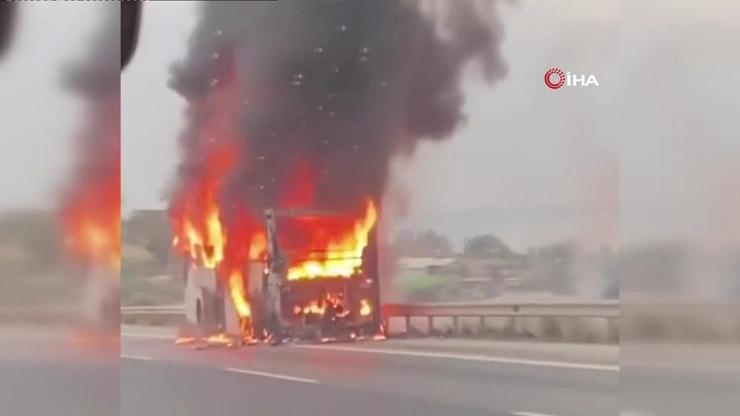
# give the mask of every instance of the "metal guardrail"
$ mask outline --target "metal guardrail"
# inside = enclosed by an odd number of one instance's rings
[[[136,324],[153,325],[157,326],[162,325],[178,325],[184,322],[185,312],[184,305],[168,305],[166,306],[123,306],[121,309],[121,319],[124,324]]]
[[[411,324],[426,319],[428,328],[439,331],[434,325],[435,319],[445,319],[448,327],[451,320],[453,330],[458,333],[461,324],[467,324],[469,330],[471,318],[478,319],[479,330],[486,327],[486,318],[507,318],[509,327],[515,329],[520,317],[523,325],[530,318],[548,318],[551,326],[554,321],[575,323],[587,327],[597,321],[595,327],[602,326],[605,321],[613,338],[624,331],[631,337],[654,337],[657,330],[663,337],[668,332],[678,339],[693,339],[700,336],[704,339],[725,339],[730,337],[735,341],[740,334],[740,302],[701,303],[675,300],[655,299],[636,302],[612,301],[581,303],[534,302],[500,303],[387,304],[382,307],[383,318],[388,329],[390,319],[405,320],[405,330],[413,329]],[[165,306],[132,306],[122,308],[123,317],[144,319],[149,318],[160,320],[184,315],[184,308],[180,305]],[[17,318],[19,312],[12,310],[5,313],[7,317]],[[4,314],[0,307],[0,320]]]
[[[407,334],[418,330],[412,326],[412,320],[426,319],[429,334],[441,332],[435,325],[435,320],[448,319],[452,324],[451,329],[453,334],[461,334],[461,324],[467,323],[467,329],[470,330],[470,319],[477,319],[477,333],[484,333],[487,328],[486,318],[504,317],[509,319],[509,327],[512,332],[516,332],[517,322],[521,319],[531,318],[572,319],[577,320],[595,318],[605,320],[614,333],[619,332],[616,322],[620,315],[620,304],[614,300],[605,302],[579,303],[549,303],[541,302],[519,303],[491,303],[487,304],[465,303],[406,304],[396,303],[383,305],[381,310],[385,329],[391,332],[391,319],[401,319],[405,321],[403,328]],[[178,318],[185,314],[184,305],[172,305],[168,306],[132,306],[122,307],[122,314],[125,322],[155,321],[160,322],[172,322],[173,318]]]
[[[85,318],[85,311],[77,305],[30,305],[28,306],[15,306],[11,307],[5,306],[0,306],[0,323],[13,322],[18,323],[51,324],[76,322]]]
[[[185,310],[183,305],[169,305],[167,306],[122,306],[121,311],[122,315],[185,315]]]
[[[390,321],[394,318],[402,318],[405,322],[404,329],[407,334],[418,329],[412,327],[412,318],[426,318],[428,333],[439,331],[435,326],[435,318],[447,318],[453,320],[451,329],[454,334],[461,334],[461,320],[477,319],[477,332],[482,333],[487,330],[486,318],[507,318],[509,322],[509,331],[514,332],[517,325],[518,318],[548,318],[555,319],[564,318],[580,320],[582,318],[597,318],[605,320],[608,326],[616,333],[618,329],[616,322],[620,315],[620,304],[616,301],[605,301],[586,303],[539,303],[535,302],[525,303],[492,303],[486,304],[464,303],[424,304],[389,304],[383,305],[382,312],[385,328],[391,329]]]
[[[488,304],[454,303],[434,304],[389,304],[383,305],[382,311],[384,317],[404,317],[408,316],[419,317],[574,317],[615,318],[619,317],[619,302],[595,302],[593,303],[523,303],[501,304],[496,303]]]

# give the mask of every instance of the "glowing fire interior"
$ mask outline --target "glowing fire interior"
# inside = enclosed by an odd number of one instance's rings
[[[329,292],[323,299],[312,300],[303,306],[299,305],[295,305],[292,312],[296,315],[319,315],[323,316],[329,311],[333,312],[335,317],[340,318],[346,317],[350,314],[350,310],[348,309],[343,297],[341,294]],[[367,302],[364,299],[363,302]]]
[[[372,308],[369,301],[366,299],[362,299],[360,302],[361,307],[360,310],[360,315],[363,316],[369,316],[372,312]]]
[[[377,211],[373,202],[368,200],[364,216],[355,222],[352,229],[339,234],[330,236],[324,245],[317,247],[312,247],[307,256],[295,261],[288,269],[287,280],[312,279],[323,277],[343,277],[347,278],[356,275],[362,266],[362,258],[363,250],[367,246],[369,234],[377,220]],[[326,229],[319,229],[320,233]]]

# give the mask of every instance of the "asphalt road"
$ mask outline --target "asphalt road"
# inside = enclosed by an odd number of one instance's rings
[[[622,411],[621,416],[735,416],[740,414],[740,371],[737,366],[721,368],[709,367],[697,363],[636,365],[628,362],[622,366],[620,396]]]
[[[715,360],[680,360],[668,354],[665,346],[655,349],[661,357],[629,354],[620,372],[612,365],[614,354],[593,354],[598,350],[586,345],[564,354],[561,345],[500,343],[494,348],[484,342],[442,341],[399,341],[311,346],[256,347],[195,349],[173,344],[171,335],[122,336],[120,352],[117,339],[97,340],[71,331],[22,331],[5,327],[0,330],[0,416],[125,416],[330,415],[471,415],[568,416],[587,415],[656,416],[737,415],[740,404],[740,370],[726,348],[712,349]]]
[[[494,415],[612,416],[618,414],[618,371],[610,365],[493,356],[463,351],[413,348],[393,341],[313,346],[296,346],[193,349],[187,346],[176,346],[168,339],[123,336],[122,341],[121,390],[121,414],[126,416],[251,415],[269,416],[314,415],[422,415],[429,416]]]
[[[0,416],[118,416],[120,392],[120,353],[117,338],[63,328],[14,328],[8,326],[0,328]]]

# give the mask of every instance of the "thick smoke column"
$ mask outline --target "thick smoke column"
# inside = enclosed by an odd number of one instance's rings
[[[256,213],[263,208],[297,203],[333,210],[355,210],[366,197],[381,199],[387,182],[389,163],[394,155],[412,153],[420,140],[441,140],[450,136],[463,119],[460,81],[463,68],[468,61],[478,64],[487,80],[502,78],[506,70],[498,52],[502,33],[492,8],[473,1],[454,1],[443,17],[422,11],[422,2],[391,0],[282,0],[275,2],[204,2],[200,19],[190,40],[188,56],[172,68],[171,87],[188,100],[188,125],[181,139],[183,154],[174,196],[205,175],[209,163],[207,147],[226,140],[237,143],[237,159],[218,195],[225,207],[243,203]],[[219,128],[212,127],[215,119],[220,119]]]

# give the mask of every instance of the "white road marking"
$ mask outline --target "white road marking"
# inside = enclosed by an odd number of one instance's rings
[[[430,358],[453,359],[471,361],[510,364],[565,368],[572,369],[587,370],[610,371],[619,372],[619,366],[615,365],[588,363],[579,363],[555,361],[532,360],[479,355],[474,355],[407,350],[391,349],[369,348],[336,346],[332,345],[295,345],[294,343],[293,347],[311,349],[321,349],[341,351],[370,353],[407,356]]]
[[[513,412],[512,415],[517,416],[553,416],[555,415],[541,413],[527,412]]]
[[[176,339],[172,336],[168,335],[157,334],[135,333],[121,333],[122,338],[123,337],[142,338],[161,339],[172,340]]]
[[[272,373],[263,372],[238,368],[229,367],[223,369],[226,371],[245,374],[265,377],[278,379],[297,382],[310,383],[315,384],[319,383],[318,380],[285,375]]]
[[[121,358],[127,359],[138,360],[149,361],[153,360],[153,358],[145,356],[137,356],[133,355],[121,354]]]

